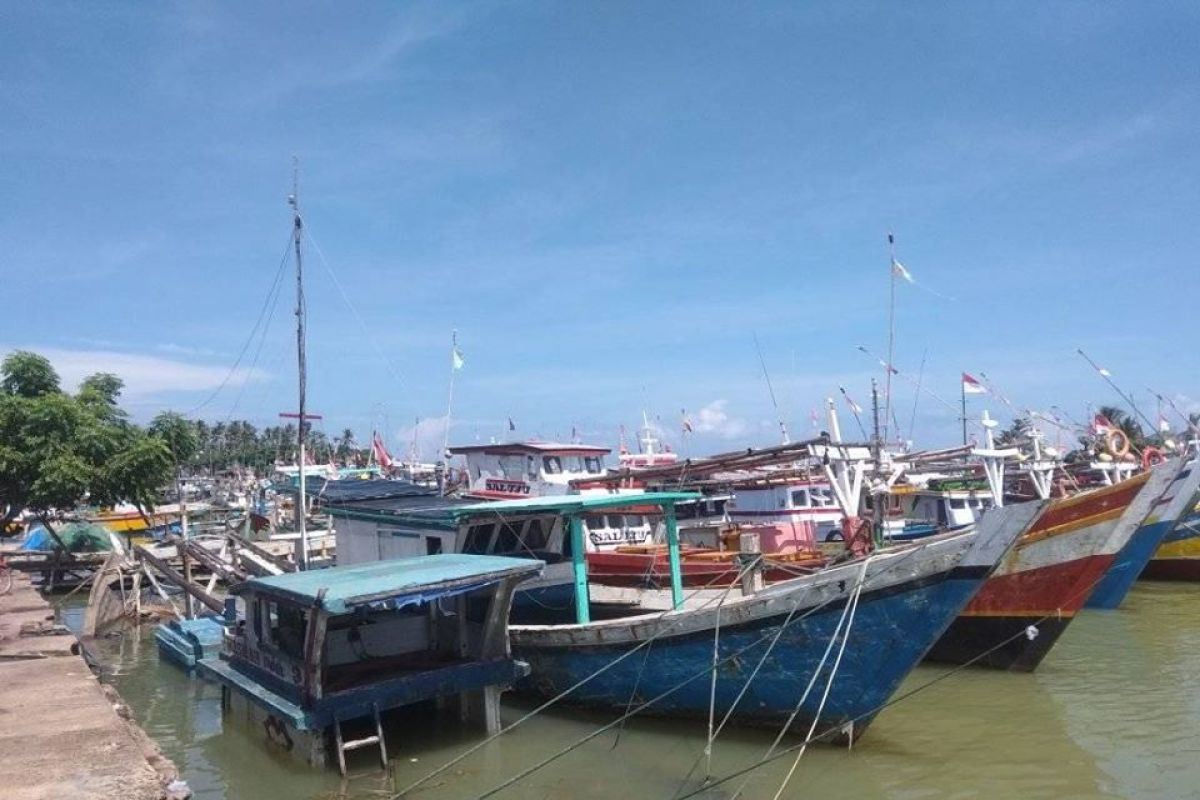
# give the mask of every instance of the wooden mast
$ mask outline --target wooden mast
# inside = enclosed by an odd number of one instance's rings
[[[293,235],[296,275],[297,360],[298,366],[298,470],[299,488],[297,516],[300,549],[298,561],[301,569],[307,569],[309,565],[306,520],[307,505],[305,468],[306,408],[305,303],[304,299],[301,242],[303,225],[298,206],[298,160],[293,158],[293,190],[287,201],[293,212]]]

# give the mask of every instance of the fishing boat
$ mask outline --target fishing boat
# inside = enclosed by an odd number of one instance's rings
[[[702,590],[683,598],[677,556],[672,555],[672,590],[642,591],[636,604],[616,611],[602,603],[606,589],[589,584],[587,559],[572,555],[577,591],[576,620],[567,624],[510,626],[513,654],[529,663],[532,672],[517,688],[546,698],[566,694],[564,702],[621,712],[644,704],[643,713],[682,717],[728,716],[735,722],[753,725],[790,724],[801,730],[817,723],[828,738],[849,741],[859,738],[897,686],[976,591],[1003,554],[1041,512],[1041,501],[987,511],[977,531],[931,537],[919,543],[892,548],[805,576],[739,592]],[[580,509],[566,509],[574,555],[584,551]],[[665,519],[672,520],[667,501],[663,501]],[[676,541],[668,522],[668,541]]]
[[[490,734],[499,730],[499,692],[524,674],[526,668],[510,655],[506,626],[515,585],[541,572],[542,562],[529,559],[443,554],[255,578],[230,588],[243,601],[247,616],[225,635],[219,656],[200,659],[198,672],[222,686],[222,709],[226,720],[241,720],[273,747],[314,766],[325,767],[333,755],[342,774],[346,773],[345,751],[376,746],[384,768],[388,764],[383,718],[391,710],[438,698],[463,702],[462,710],[479,718]],[[365,728],[367,733],[347,740],[347,725]]]
[[[1155,580],[1200,581],[1200,498],[1194,497],[1187,513],[1165,537],[1153,555],[1140,577]]]
[[[1181,456],[1154,467],[1146,486],[1125,513],[1141,519],[1134,532],[1086,603],[1087,608],[1114,609],[1120,605],[1167,535],[1176,528],[1182,514],[1189,509],[1200,485],[1200,471],[1195,462],[1189,462]]]
[[[209,615],[205,615],[190,619],[173,619],[163,622],[155,629],[154,638],[159,653],[162,658],[188,672],[193,671],[202,658],[215,656],[220,650],[225,630],[223,619]]]
[[[1082,492],[1070,497],[1054,500],[1002,560],[996,570],[929,651],[928,660],[958,664],[971,664],[1018,671],[1033,671],[1043,659],[1084,604],[1138,526],[1134,519],[1119,527],[1118,523],[1150,477],[1146,472],[1116,484]],[[1043,485],[1050,490],[1048,478]]]

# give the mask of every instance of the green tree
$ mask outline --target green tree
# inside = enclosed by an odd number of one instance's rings
[[[35,397],[60,392],[59,378],[48,359],[38,354],[27,351],[15,351],[8,355],[0,366],[0,372],[3,376],[0,388],[5,394],[26,397]]]
[[[44,517],[53,509],[68,509],[86,500],[106,505],[129,500],[143,509],[152,503],[156,492],[170,480],[172,461],[169,448],[128,422],[117,403],[121,382],[112,375],[94,375],[85,380],[76,396],[61,392],[58,376],[45,358],[25,351],[10,354],[0,365],[0,504],[6,506],[9,520],[26,507]]]

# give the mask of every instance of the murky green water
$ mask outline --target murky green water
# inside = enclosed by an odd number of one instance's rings
[[[978,670],[962,671],[883,712],[862,742],[851,751],[816,745],[804,756],[785,796],[904,800],[943,798],[1200,798],[1200,585],[1139,583],[1122,611],[1086,613],[1072,625],[1036,675],[1011,675]],[[393,777],[371,770],[371,755],[361,752],[355,766],[367,775],[343,786],[334,774],[312,771],[271,755],[248,730],[222,728],[218,689],[159,662],[149,627],[99,644],[106,675],[134,710],[142,725],[176,763],[199,799],[214,800],[335,797],[378,798],[410,783],[468,746],[455,730],[414,721],[393,736]],[[684,777],[697,762],[696,779],[704,774],[704,726],[642,719],[618,734],[608,732],[498,795],[515,798],[672,798],[679,792]],[[481,750],[412,796],[432,799],[478,797],[516,773],[584,737],[605,719],[565,712],[544,714]],[[731,730],[717,740],[710,771],[719,776],[756,761],[770,741],[768,733]],[[792,757],[755,772],[743,797],[773,797]],[[921,667],[901,691],[910,691],[940,676],[944,669]],[[740,780],[706,790],[704,798],[732,797]],[[525,709],[513,703],[505,707],[506,723],[518,718]]]

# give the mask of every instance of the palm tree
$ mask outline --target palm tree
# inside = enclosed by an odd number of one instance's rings
[[[1120,408],[1109,406],[1101,406],[1097,413],[1103,416],[1114,426],[1122,431],[1128,439],[1131,446],[1138,448],[1144,447],[1146,435],[1141,426],[1135,418]]]

